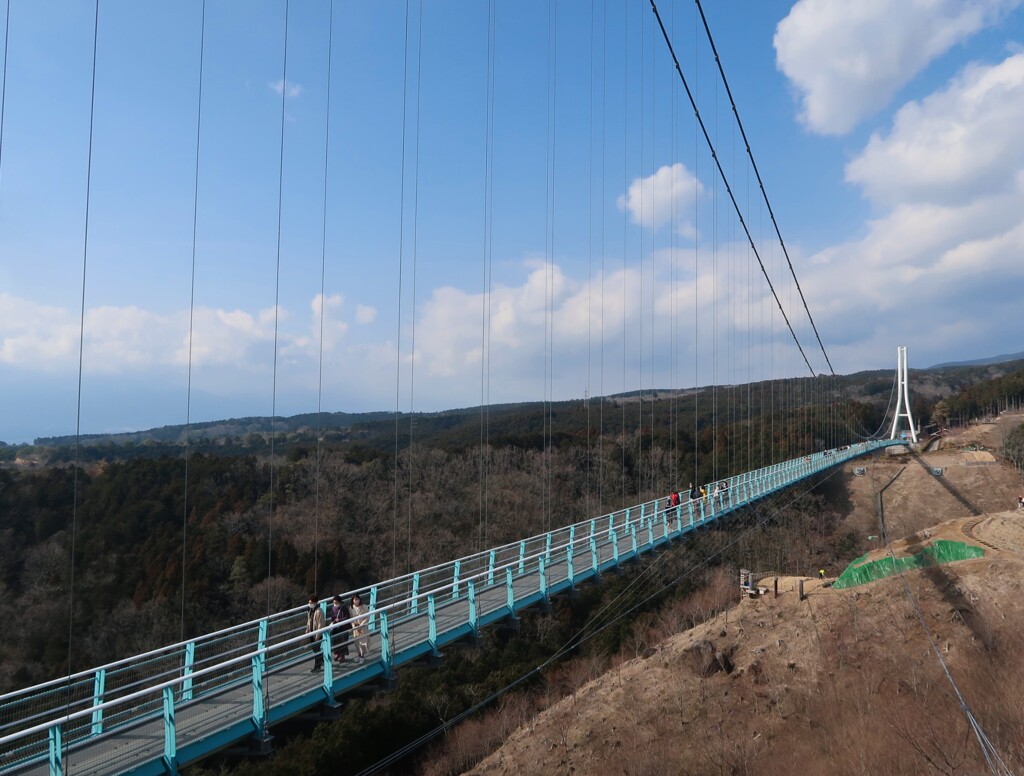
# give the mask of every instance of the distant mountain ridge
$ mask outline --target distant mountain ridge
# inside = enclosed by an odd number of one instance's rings
[[[681,401],[680,407],[693,414],[695,398],[713,390],[737,391],[741,386],[718,385],[683,388],[634,390],[602,397],[595,396],[544,403],[533,401],[431,411],[396,413],[392,411],[306,413],[288,417],[259,416],[216,420],[126,432],[55,436],[35,438],[34,445],[51,448],[71,448],[77,443],[86,446],[134,446],[167,451],[186,442],[196,451],[250,454],[266,444],[272,434],[281,434],[286,444],[315,444],[318,428],[321,440],[330,444],[360,444],[381,449],[393,447],[397,432],[407,443],[414,421],[416,441],[461,446],[478,441],[481,417],[486,417],[489,433],[528,446],[537,435],[570,434],[587,427],[587,407],[605,404],[630,407],[640,402]],[[912,370],[910,393],[930,402],[957,393],[970,384],[1024,369],[1024,353],[968,362]],[[838,382],[846,398],[884,406],[894,389],[894,369],[879,369],[838,376]],[[799,387],[823,378],[797,377],[750,383],[749,388],[755,393],[769,394],[780,381]],[[605,431],[611,433],[621,418],[605,417]]]
[[[1024,359],[1024,351],[1016,353],[1007,354],[979,359],[956,362],[949,362],[927,367],[930,370],[945,368],[968,366],[980,366],[1004,363],[1010,361],[1015,361]]]

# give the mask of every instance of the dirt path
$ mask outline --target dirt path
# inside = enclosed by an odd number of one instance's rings
[[[998,551],[1010,552],[1024,557],[1024,510],[1016,510],[974,519],[965,522],[962,528],[964,534],[969,538]]]

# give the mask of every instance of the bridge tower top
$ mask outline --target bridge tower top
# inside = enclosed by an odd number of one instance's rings
[[[906,418],[911,439],[915,443],[919,442],[915,425],[912,417],[908,389],[908,370],[907,347],[901,345],[898,349],[897,380],[897,404],[891,431],[890,439],[896,439],[898,431],[900,418]]]

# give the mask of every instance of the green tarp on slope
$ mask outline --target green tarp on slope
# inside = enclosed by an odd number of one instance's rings
[[[890,576],[901,570],[919,569],[928,566],[981,557],[985,552],[979,547],[960,542],[939,539],[931,543],[920,552],[912,556],[896,558],[895,563],[889,556],[873,561],[866,561],[867,554],[863,555],[852,562],[831,586],[840,589],[853,587]]]

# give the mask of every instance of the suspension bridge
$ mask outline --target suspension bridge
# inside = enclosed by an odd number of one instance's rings
[[[322,667],[310,671],[312,657],[303,606],[0,697],[0,769],[9,773],[60,774],[72,770],[77,774],[166,774],[235,743],[265,740],[271,726],[297,714],[333,704],[338,696],[367,683],[389,680],[396,669],[415,660],[441,657],[441,648],[500,621],[512,620],[525,608],[546,604],[555,597],[814,475],[848,461],[905,442],[887,439],[863,442],[798,458],[706,485],[707,496],[672,506],[662,498],[343,594],[346,600],[357,594],[369,603],[367,662],[332,662],[333,651],[353,638],[338,628],[364,618],[355,617],[319,630]]]
[[[627,357],[638,360],[638,439],[653,433],[654,419],[645,427],[644,403],[663,376],[674,386],[705,383],[711,425],[703,429],[694,411],[694,460],[705,454],[714,473],[698,498],[650,498],[617,508],[556,528],[545,514],[543,532],[343,593],[345,599],[360,595],[369,612],[309,635],[306,606],[267,614],[260,618],[0,695],[0,773],[21,774],[170,773],[226,748],[266,749],[274,725],[302,713],[331,714],[340,697],[358,688],[386,685],[401,666],[440,659],[445,647],[540,606],[606,574],[846,462],[907,443],[896,438],[899,419],[910,418],[905,356],[901,352],[897,411],[888,440],[853,428],[831,361],[799,284],[703,10],[697,2],[692,26],[716,67],[703,69],[704,88],[677,55],[677,3],[665,17],[655,2],[626,4],[618,17],[595,3],[588,21],[589,57],[582,104],[559,92],[559,31],[587,26],[558,15],[557,1],[547,6],[547,68],[544,155],[544,257],[537,281],[543,288],[543,390],[547,409],[556,395],[556,235],[569,230],[559,213],[556,183],[587,178],[586,249],[594,276],[587,295],[587,396],[607,394],[605,345],[593,349],[589,340],[615,340],[626,391]],[[416,319],[420,130],[424,3],[404,6],[398,270],[399,308],[412,278],[410,318]],[[496,4],[491,0],[483,22],[483,191],[479,352],[481,406],[487,407],[503,344],[493,346],[495,282],[493,263],[497,39]],[[284,0],[276,179],[276,250],[271,417],[276,417],[287,99],[299,94],[288,69],[289,3]],[[210,57],[205,1],[199,19],[189,316],[186,430],[191,422],[195,304],[205,68]],[[319,311],[318,416],[323,399],[325,282],[334,2],[323,3],[327,31]],[[78,360],[76,455],[81,421],[94,121],[101,15],[97,1],[92,29],[92,72]],[[589,147],[586,174],[558,175],[559,117],[582,105],[590,107],[581,147]],[[622,167],[619,234],[621,299],[611,299],[608,202],[606,162]],[[755,466],[752,439],[775,435],[775,415],[783,415],[808,409],[805,430],[785,442],[786,453],[767,465]],[[750,395],[726,409],[724,388],[799,374],[814,377],[814,387],[769,397]],[[412,405],[417,348],[415,327],[404,351],[401,324],[394,359]],[[366,627],[366,661],[333,661],[333,652],[353,637],[344,625]],[[612,158],[607,136],[612,119],[608,89],[621,87],[622,156]],[[720,449],[719,423],[747,424],[729,451]],[[672,483],[648,481],[637,493],[677,491],[685,477],[674,466]],[[692,373],[685,368],[681,343],[687,326],[692,336]],[[719,110],[735,118],[739,135],[718,130]],[[656,157],[682,157],[684,146],[694,169],[678,164],[655,165]],[[543,437],[548,450],[553,438],[550,410],[545,410]],[[9,158],[0,133],[0,192]],[[667,351],[668,371],[657,371],[656,346]],[[684,145],[681,113],[695,116]],[[622,65],[621,82],[605,76],[610,65]],[[669,226],[671,235],[655,243],[656,225]],[[696,449],[701,431],[711,438],[709,451]],[[8,0],[6,37],[17,27]],[[481,414],[481,447],[487,444],[486,409]],[[656,277],[669,289],[661,306]],[[275,461],[275,433],[270,433],[270,459]],[[695,244],[684,251],[679,242],[686,235]],[[590,360],[600,363],[592,386]],[[181,527],[185,547],[187,504]],[[545,483],[547,504],[556,497]],[[659,250],[670,258],[657,266]],[[8,81],[5,43],[4,91]]]

